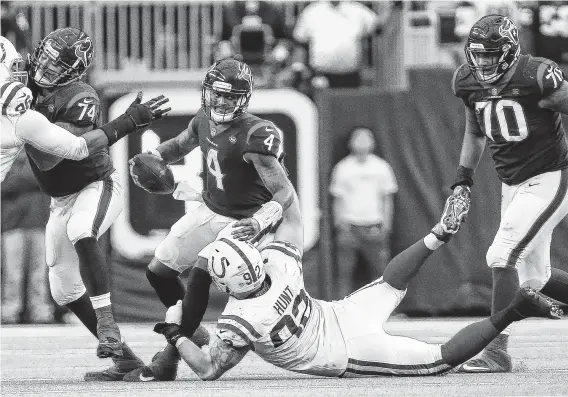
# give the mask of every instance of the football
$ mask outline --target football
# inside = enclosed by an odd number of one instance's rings
[[[133,160],[132,173],[137,177],[139,184],[143,186],[148,192],[155,194],[171,194],[175,189],[175,183],[173,173],[171,169],[165,161],[154,155],[149,153],[142,153],[134,156]]]

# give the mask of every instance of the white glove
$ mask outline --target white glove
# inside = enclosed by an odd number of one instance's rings
[[[181,324],[182,314],[182,301],[178,300],[176,304],[177,305],[172,306],[167,310],[165,319],[165,323],[175,324],[179,325]]]

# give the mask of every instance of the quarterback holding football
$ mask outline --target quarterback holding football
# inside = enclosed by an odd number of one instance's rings
[[[198,328],[208,303],[210,285],[212,280],[207,271],[207,261],[202,258],[198,260],[198,253],[216,238],[218,233],[229,224],[236,220],[234,236],[241,239],[259,240],[277,225],[282,216],[298,199],[283,164],[284,151],[282,131],[271,122],[246,112],[253,90],[253,76],[249,66],[234,56],[216,61],[208,70],[202,82],[201,109],[190,121],[188,127],[176,137],[161,144],[150,153],[168,164],[178,161],[199,145],[203,160],[203,171],[201,175],[203,183],[202,201],[198,207],[187,213],[172,226],[170,232],[155,250],[155,256],[147,268],[146,276],[162,303],[167,307],[175,305],[177,301],[184,298],[185,289],[178,276],[196,262],[189,272],[187,284],[188,297],[182,325],[186,334],[199,340],[199,334],[206,336],[198,343],[207,343],[208,335],[203,328]],[[124,379],[133,381],[148,380],[175,380],[179,358],[177,350],[171,346],[167,347],[157,355],[151,365],[128,374]],[[147,176],[138,174],[141,169],[137,164],[142,153],[130,160],[132,180],[151,192],[142,182]]]

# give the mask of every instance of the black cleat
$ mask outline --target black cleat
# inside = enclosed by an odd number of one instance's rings
[[[163,350],[155,354],[150,365],[135,369],[124,376],[123,380],[129,382],[169,381],[175,380],[177,376],[178,366],[180,358],[176,348],[168,344]]]
[[[101,371],[87,372],[84,377],[84,381],[122,381],[126,374],[136,369],[144,366],[143,361],[137,357],[131,349],[124,342],[122,345],[123,357],[115,357],[111,360],[115,363],[110,367]]]
[[[529,287],[522,287],[514,299],[515,305],[515,312],[524,318],[535,317],[554,319],[560,319],[563,315],[563,311],[550,299],[534,289]]]

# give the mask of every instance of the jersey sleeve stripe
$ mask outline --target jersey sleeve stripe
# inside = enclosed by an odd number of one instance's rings
[[[5,88],[3,93],[2,93],[0,102],[2,102],[2,115],[6,115],[6,112],[9,105],[12,100],[20,89],[24,87],[25,86],[21,83],[17,82],[13,82]]]
[[[242,258],[244,262],[247,266],[252,277],[253,281],[257,281],[258,278],[255,271],[253,266],[249,259],[240,249],[240,248],[231,241],[225,238],[221,238],[220,240],[228,245]]]
[[[276,250],[283,253],[284,254],[291,257],[296,260],[296,261],[301,262],[301,257],[298,253],[291,249],[285,246],[279,244],[269,243],[262,251],[271,249]]]
[[[263,127],[269,127],[274,128],[274,125],[271,123],[267,121],[263,121],[254,125],[248,132],[247,134],[246,143],[248,144],[251,137],[254,132],[259,129]]]
[[[544,91],[544,89],[543,82],[544,74],[548,65],[544,63],[541,63],[538,68],[537,70],[537,74],[536,78],[540,91],[541,95]]]
[[[406,364],[394,364],[381,362],[358,360],[349,358],[346,371],[344,372],[360,375],[383,375],[406,376],[415,376],[440,374],[449,371],[452,367],[441,360],[439,360],[429,363],[408,365]]]
[[[220,315],[218,322],[221,323],[230,323],[232,322],[236,323],[246,330],[253,338],[253,339],[257,339],[261,338],[261,334],[254,329],[251,324],[242,318],[238,316],[232,315]]]
[[[221,322],[219,322],[217,326],[220,329],[224,329],[232,332],[236,334],[248,344],[252,344],[252,342],[250,338],[240,329],[234,325],[229,323]]]

